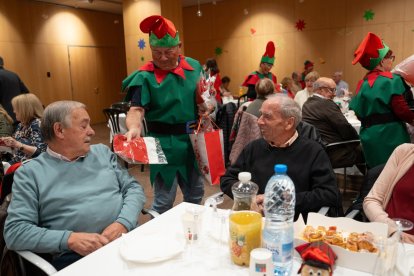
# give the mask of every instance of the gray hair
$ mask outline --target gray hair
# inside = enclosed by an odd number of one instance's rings
[[[268,98],[272,100],[277,100],[278,104],[279,102],[281,116],[285,119],[292,117],[296,120],[295,121],[294,127],[296,128],[302,119],[302,114],[300,105],[292,99],[286,95],[285,94],[277,93]]]
[[[75,101],[59,101],[49,104],[44,111],[43,116],[41,122],[41,133],[45,141],[50,141],[55,138],[54,127],[54,123],[62,123],[63,127],[67,128],[71,126],[71,115],[73,110],[80,108],[86,108],[85,104]]]
[[[273,81],[268,78],[263,78],[258,81],[255,86],[256,93],[260,96],[264,97],[266,96],[274,93],[275,89]]]

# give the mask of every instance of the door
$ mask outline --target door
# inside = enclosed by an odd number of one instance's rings
[[[91,118],[91,124],[105,122],[105,118],[102,110],[108,107],[113,103],[122,100],[120,90],[122,79],[126,76],[125,62],[125,58],[121,50],[117,48],[101,47],[68,46],[72,92],[72,99],[84,103],[87,107],[88,112]]]

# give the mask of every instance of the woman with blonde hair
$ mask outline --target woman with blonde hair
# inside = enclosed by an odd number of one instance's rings
[[[13,120],[9,115],[5,109],[0,105],[0,137],[4,137],[11,136],[13,132]]]
[[[17,127],[16,130],[12,136],[0,138],[3,143],[14,150],[13,158],[8,162],[10,165],[19,162],[35,157],[46,150],[46,145],[41,134],[40,127],[40,120],[43,114],[44,107],[36,95],[28,93],[30,94],[22,94],[13,98],[12,103],[13,111],[16,115],[16,119],[20,122]]]

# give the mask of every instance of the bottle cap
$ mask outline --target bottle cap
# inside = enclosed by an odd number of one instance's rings
[[[277,173],[286,173],[287,171],[287,165],[283,164],[276,164],[274,167],[274,171]]]
[[[236,182],[232,187],[232,189],[233,195],[238,194],[246,194],[244,195],[251,194],[257,194],[258,190],[258,185],[250,180],[251,180],[251,173],[247,172],[240,172],[238,176],[239,182]]]
[[[238,175],[238,179],[242,182],[244,183],[250,181],[251,179],[251,173],[249,172],[240,172]]]

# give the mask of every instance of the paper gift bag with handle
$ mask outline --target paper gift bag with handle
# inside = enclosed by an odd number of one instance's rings
[[[190,134],[190,138],[194,151],[197,162],[201,173],[211,185],[220,185],[220,177],[225,174],[224,155],[224,151],[223,134],[222,130],[215,126],[217,128],[208,128],[205,130],[200,130],[200,122],[198,129],[192,134]]]
[[[131,164],[166,164],[167,160],[163,151],[160,145],[159,140],[153,137],[141,137],[135,138],[128,142],[127,143],[126,138],[123,134],[119,134],[114,136],[113,142],[114,152],[125,161]]]

